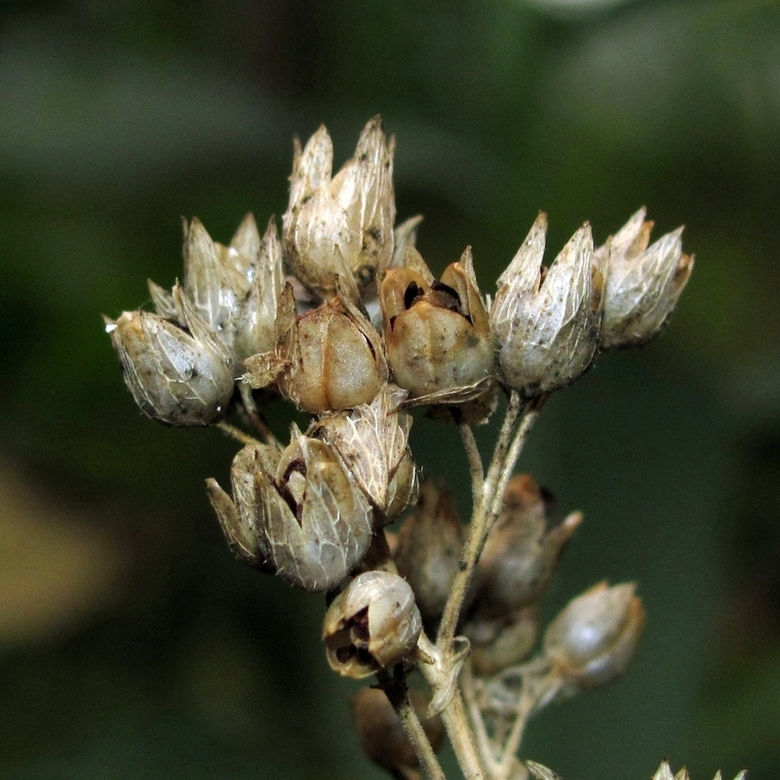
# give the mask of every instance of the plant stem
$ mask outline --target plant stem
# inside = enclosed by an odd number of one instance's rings
[[[489,776],[483,767],[479,753],[474,741],[474,737],[459,688],[457,688],[449,704],[442,712],[442,718],[454,751],[465,780],[489,780]]]
[[[396,702],[388,692],[388,698],[393,706],[412,745],[428,780],[447,780],[431,745],[408,695],[408,690],[405,690],[404,694],[400,701]]]
[[[467,659],[461,672],[461,686],[465,703],[475,735],[476,743],[484,764],[492,778],[495,774],[496,760],[495,755],[476,696],[471,659]]]

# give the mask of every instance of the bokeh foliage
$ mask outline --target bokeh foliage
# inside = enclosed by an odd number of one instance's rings
[[[216,239],[226,242],[248,209],[261,222],[285,209],[293,134],[306,137],[325,121],[343,161],[368,117],[380,112],[396,138],[398,218],[424,213],[418,247],[438,270],[472,244],[479,278],[488,291],[542,208],[549,213],[552,252],[587,218],[600,242],[644,202],[663,233],[685,222],[685,248],[698,256],[694,274],[668,333],[643,351],[603,356],[593,372],[549,402],[521,464],[558,495],[563,508],[586,512],[549,600],[550,611],[598,579],[637,579],[650,616],[644,648],[625,681],[553,708],[533,724],[523,754],[550,765],[569,780],[649,777],[663,756],[704,778],[749,767],[757,778],[780,775],[780,300],[780,9],[776,2],[493,0],[489,2],[284,0],[164,3],[75,0],[5,3],[0,11],[0,126],[1,324],[0,625],[0,775],[9,778],[380,778],[361,756],[347,717],[348,686],[328,673],[319,641],[321,602],[232,561],[204,496],[203,477],[225,479],[235,446],[215,431],[170,431],[141,418],[127,394],[99,316],[148,304],[147,276],[168,287],[181,272],[179,215],[199,216]],[[440,477],[466,472],[452,431],[419,419],[412,438],[428,474]],[[268,416],[281,434],[289,414],[277,403]]]

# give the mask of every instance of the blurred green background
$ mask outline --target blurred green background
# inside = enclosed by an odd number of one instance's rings
[[[362,124],[379,112],[396,138],[398,219],[423,213],[418,247],[438,271],[472,244],[480,282],[489,292],[541,208],[550,214],[550,257],[585,219],[600,243],[644,203],[660,234],[685,223],[684,246],[698,261],[669,332],[643,350],[603,356],[589,375],[549,402],[521,462],[570,509],[581,508],[586,516],[546,603],[551,612],[598,579],[637,579],[650,616],[644,645],[628,676],[613,686],[552,707],[533,722],[522,754],[554,767],[566,780],[647,779],[663,757],[707,780],[721,767],[728,778],[746,766],[754,779],[780,777],[780,103],[780,7],[775,2],[653,2],[638,0],[399,0],[281,0],[202,2],[65,0],[3,3],[0,12],[0,366],[0,777],[11,779],[381,778],[362,756],[348,720],[350,685],[328,672],[319,641],[322,598],[299,593],[232,560],[204,495],[203,478],[226,480],[235,445],[214,430],[168,430],[143,418],[130,400],[100,318],[148,304],[147,276],[168,287],[181,272],[181,216],[199,216],[216,239],[226,243],[246,211],[261,223],[285,210],[293,135],[307,137],[324,121],[334,137],[338,165],[350,156]],[[451,430],[420,419],[412,434],[425,473],[464,483],[465,464]],[[286,412],[273,406],[270,421],[283,433]]]

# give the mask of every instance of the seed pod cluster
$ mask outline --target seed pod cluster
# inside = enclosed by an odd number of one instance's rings
[[[296,141],[289,200],[279,237],[273,218],[262,237],[251,214],[244,219],[228,246],[214,241],[197,218],[184,223],[184,274],[170,292],[149,281],[154,312],[134,311],[104,320],[133,398],[145,414],[170,426],[220,425],[232,406],[261,439],[238,434],[244,446],[232,461],[230,493],[210,478],[207,493],[232,551],[252,566],[306,590],[329,592],[323,635],[330,666],[342,675],[360,678],[411,659],[423,627],[435,629],[459,571],[472,571],[461,558],[465,532],[449,492],[421,479],[410,447],[411,407],[426,406],[432,418],[471,424],[488,419],[506,390],[537,408],[544,396],[573,382],[591,366],[599,350],[644,344],[664,328],[690,275],[694,259],[682,253],[681,228],[650,244],[651,225],[643,208],[597,250],[588,224],[582,225],[548,268],[542,266],[548,221],[542,213],[499,281],[492,303],[479,289],[470,247],[436,279],[414,244],[420,216],[397,225],[392,176],[394,143],[377,116],[364,127],[352,158],[334,175],[332,141],[322,126],[302,148]],[[563,548],[582,519],[577,512],[553,524],[551,499],[529,476],[509,479],[502,512],[486,539],[458,628],[471,642],[473,671],[480,677],[496,676],[527,659],[539,633],[538,602],[548,588]],[[540,663],[573,690],[604,684],[620,674],[635,651],[645,614],[632,585],[600,585],[573,600],[545,631]],[[256,408],[273,393],[312,418],[282,447]],[[406,750],[393,737],[376,748],[379,730],[371,725],[368,751],[385,767]],[[372,693],[362,695],[360,723],[384,722],[387,709]],[[383,529],[414,503],[391,560]]]

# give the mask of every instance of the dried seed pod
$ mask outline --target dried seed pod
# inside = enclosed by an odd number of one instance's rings
[[[372,510],[361,491],[353,485],[335,452],[325,442],[307,437],[294,430],[291,443],[280,455],[267,448],[252,446],[239,453],[234,464],[232,501],[212,479],[208,484],[210,496],[232,548],[250,562],[260,559],[293,585],[312,591],[330,590],[337,586],[364,557],[370,545],[373,529]]]
[[[243,270],[250,284],[248,292],[240,302],[234,321],[233,353],[238,362],[252,355],[273,350],[275,345],[275,331],[274,324],[284,282],[281,244],[274,219],[270,219],[267,228],[254,251],[255,237],[259,237],[254,221],[250,214],[239,228],[229,247],[219,247],[225,262],[228,258],[243,265],[248,257],[253,261]]]
[[[485,616],[505,615],[539,599],[549,586],[562,549],[582,520],[581,513],[572,513],[559,525],[550,529],[548,516],[549,504],[542,491],[530,475],[515,475],[508,483],[504,496],[504,510],[489,535],[478,564],[477,575],[480,586],[478,610]]]
[[[621,675],[634,655],[644,627],[646,615],[640,599],[635,596],[635,583],[625,583],[611,587],[602,581],[571,601],[547,628],[544,638],[544,653],[560,676],[581,688],[590,688],[607,684]]]
[[[200,221],[194,217],[189,226],[184,222],[184,291],[212,331],[231,351],[234,337],[234,320],[239,308],[239,303],[248,293],[250,285],[241,262],[223,262],[223,255],[218,244],[213,241]]]
[[[137,404],[146,415],[165,424],[177,426],[208,425],[222,416],[232,397],[234,384],[231,362],[227,350],[216,338],[184,294],[176,286],[172,299],[183,321],[181,326],[161,316],[144,311],[124,312],[115,322],[105,317],[106,329],[119,356],[126,384]]]
[[[324,618],[323,635],[328,661],[332,669],[344,676],[360,679],[399,662],[414,650],[422,626],[420,614],[415,602],[414,593],[406,581],[397,575],[383,571],[370,571],[358,575],[331,604]]]
[[[398,717],[384,692],[376,688],[363,688],[352,702],[352,715],[363,749],[371,761],[392,772],[419,767],[419,761],[413,747],[409,741]],[[428,697],[417,689],[409,689],[409,697],[432,747],[435,753],[441,749],[444,736],[444,728],[440,717],[427,718],[426,711],[429,701]]]
[[[271,473],[275,472],[280,456],[279,450],[262,444],[245,446],[234,458],[231,469],[232,499],[213,478],[206,481],[208,495],[230,547],[234,554],[254,567],[271,574],[277,571],[271,558],[272,546],[268,538],[258,502],[256,475],[261,470]]]
[[[646,211],[642,207],[622,228],[594,253],[595,259],[607,268],[604,295],[604,314],[601,333],[602,348],[607,349],[643,345],[660,333],[668,321],[680,295],[690,276],[693,266],[693,257],[682,253],[681,228],[664,236],[648,247],[649,238],[653,223],[644,219]]]
[[[434,281],[418,252],[411,246],[407,248],[405,268],[389,269],[380,287],[384,337],[390,365],[395,381],[409,391],[418,404],[457,403],[468,401],[482,394],[492,383],[494,361],[493,346],[488,319],[476,282],[470,248],[466,249],[459,262],[452,264],[445,270],[440,282]]]
[[[387,380],[388,372],[381,339],[366,317],[342,290],[336,297],[299,317],[296,313],[292,287],[288,284],[282,293],[276,320],[276,352],[252,356],[243,363],[250,372],[244,378],[254,387],[263,387],[275,382],[281,394],[301,409],[312,414],[351,408],[370,403]]]
[[[400,407],[408,393],[394,385],[386,384],[370,404],[362,404],[350,412],[342,412],[324,417],[313,428],[312,435],[326,441],[336,449],[350,473],[373,505],[388,522],[398,516],[417,497],[418,477],[408,440],[412,417]]]
[[[227,247],[213,241],[197,217],[188,225],[184,223],[184,253],[185,268],[183,289],[195,309],[222,344],[227,348],[236,367],[247,356],[274,349],[274,320],[283,283],[281,244],[272,218],[261,240],[253,215],[247,214]],[[158,314],[183,324],[183,314],[171,295],[150,280],[149,289]]]
[[[538,610],[535,606],[525,607],[502,618],[484,618],[477,616],[469,620],[464,626],[463,633],[471,642],[471,659],[474,672],[477,676],[492,676],[509,667],[522,662],[527,658],[536,643],[539,621]]]
[[[379,116],[370,120],[362,132],[353,158],[332,179],[333,146],[327,131],[323,125],[308,142],[302,152],[297,142],[291,182],[289,206],[283,217],[283,238],[287,260],[295,276],[304,284],[325,299],[336,290],[335,277],[349,271],[361,289],[368,291],[389,262],[393,252],[393,226],[395,219],[395,205],[392,180],[394,140],[386,136]]]
[[[426,480],[421,485],[419,502],[401,527],[395,559],[400,573],[406,578],[414,591],[419,609],[424,619],[428,621],[435,621],[440,618],[454,579],[459,569],[459,561],[463,540],[463,527],[450,493],[446,490],[439,492],[430,480]]]
[[[500,372],[505,384],[529,397],[551,392],[572,383],[591,365],[596,353],[602,314],[602,293],[604,282],[601,270],[593,260],[593,243],[589,225],[585,224],[564,247],[552,265],[545,271],[542,266],[547,224],[546,215],[540,214],[510,265],[499,278],[497,293],[490,312],[490,320],[498,347]]]

